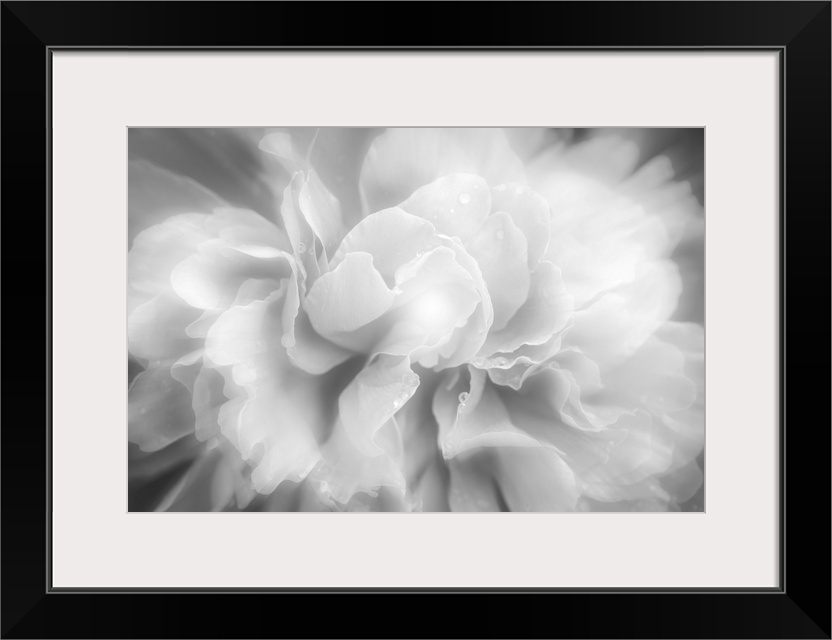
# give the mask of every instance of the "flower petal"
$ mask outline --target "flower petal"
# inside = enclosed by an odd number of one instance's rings
[[[487,184],[484,179],[477,175],[459,173],[444,176],[418,189],[406,200],[398,205],[402,210],[431,222],[440,233],[451,237],[456,236],[465,242],[474,235],[483,223],[491,210],[491,197]]]
[[[309,477],[309,482],[325,505],[338,509],[355,505],[353,499],[364,494],[375,499],[385,487],[403,497],[406,491],[406,480],[399,460],[395,460],[397,454],[383,451],[377,455],[366,455],[360,451],[344,428],[343,424],[339,422],[335,427],[332,436],[323,447],[323,462],[313,470]],[[387,438],[388,441],[396,437],[397,431],[393,420],[384,425],[384,430],[392,432],[392,438]]]
[[[327,340],[315,331],[306,312],[299,312],[295,321],[290,339],[286,339],[288,355],[294,365],[309,373],[319,375],[327,372],[344,362],[355,354]]]
[[[339,399],[339,411],[345,432],[359,452],[368,456],[379,455],[383,450],[376,440],[378,431],[414,393],[419,383],[419,377],[411,371],[409,358],[381,355],[359,373],[342,393]]]
[[[537,345],[523,345],[508,354],[485,357],[480,356],[472,360],[472,365],[486,370],[492,382],[502,386],[508,386],[516,390],[522,387],[526,379],[551,367],[550,360],[559,353],[563,337],[557,333],[544,343]]]
[[[166,361],[169,363],[197,348],[200,343],[188,335],[186,329],[200,316],[199,311],[183,303],[179,297],[169,293],[154,296],[147,302],[136,307],[128,317],[128,349],[134,355],[152,362]]]
[[[235,299],[242,284],[249,280],[267,278],[280,281],[291,273],[290,255],[273,247],[244,245],[233,246],[221,239],[207,241],[201,244],[198,251],[181,262],[172,271],[170,277],[172,287],[180,297],[193,307],[206,310],[227,308]]]
[[[391,128],[373,140],[363,163],[360,180],[360,186],[366,213],[394,205],[406,199],[418,188],[442,176],[454,173],[476,173],[492,184],[524,181],[524,169],[521,161],[512,150],[503,131],[495,128],[476,129]]]
[[[672,262],[662,261],[647,264],[639,268],[634,281],[605,294],[586,307],[574,312],[574,325],[564,338],[564,348],[575,347],[592,359],[603,372],[628,358],[647,341],[650,336],[668,319],[675,309],[681,290],[681,283],[677,268]]]
[[[298,201],[300,209],[317,238],[322,242],[326,256],[334,253],[346,232],[342,217],[340,204],[322,182],[316,172],[310,172],[300,190],[298,197]]]
[[[323,252],[316,242],[313,231],[301,211],[299,196],[304,180],[303,173],[296,172],[284,192],[281,207],[281,214],[293,254],[297,262],[301,265],[303,274],[310,284],[316,280],[322,272],[327,270],[320,267],[326,262],[325,256],[318,254]]]
[[[195,254],[204,242],[222,240],[223,246],[247,245],[254,241],[278,249],[285,241],[279,229],[257,214],[249,211],[232,209],[218,209],[212,214],[192,213],[177,215],[143,231],[137,235],[128,255],[128,281],[135,290],[151,294],[158,294],[171,290],[171,273],[177,265]]]
[[[473,276],[457,262],[457,253],[447,246],[440,246],[423,254],[398,269],[395,278],[399,293],[390,316],[392,328],[375,350],[391,353],[411,354],[415,362],[435,352],[437,347],[447,343],[456,328],[464,326],[480,302],[481,298]]]
[[[318,379],[292,367],[280,339],[282,332],[282,294],[277,293],[264,301],[255,301],[246,306],[232,308],[221,315],[212,327],[206,339],[205,357],[225,376],[225,393],[230,399],[220,409],[218,420],[222,432],[253,467],[252,480],[260,493],[270,493],[284,480],[300,482],[321,459],[316,438],[326,430],[325,408]]]
[[[563,284],[560,270],[550,262],[542,261],[531,277],[530,287],[527,300],[511,318],[505,328],[499,331],[490,332],[479,354],[487,356],[497,353],[510,353],[523,345],[533,345],[542,344],[551,339],[553,335],[566,327],[572,314],[573,300]]]
[[[137,444],[144,451],[157,451],[194,431],[194,415],[191,405],[191,397],[186,388],[171,377],[170,367],[161,366],[148,369],[137,375],[129,389],[128,422],[128,439]]]
[[[519,184],[503,184],[491,190],[493,212],[503,211],[508,212],[515,224],[523,233],[527,241],[528,264],[532,270],[543,257],[549,244],[552,213],[545,198],[531,189]]]
[[[136,290],[155,295],[170,290],[170,274],[174,267],[195,252],[200,244],[215,237],[206,225],[209,215],[192,213],[174,216],[139,233],[135,239],[128,255],[128,281]]]
[[[565,395],[561,393],[555,398],[547,385],[530,385],[526,383],[520,393],[500,391],[500,395],[513,421],[525,431],[542,442],[549,442],[560,452],[577,479],[581,493],[592,498],[605,501],[648,498],[667,500],[667,494],[661,488],[655,475],[667,472],[673,462],[673,437],[669,430],[657,423],[646,411],[622,412],[605,427],[592,429],[569,426],[562,416],[567,407],[558,408]],[[565,385],[569,382],[563,378],[561,384]],[[536,382],[542,376],[533,376]]]
[[[380,211],[366,217],[349,232],[342,242],[331,262],[331,266],[336,266],[348,255],[355,252],[367,252],[373,257],[373,264],[388,286],[394,286],[396,269],[413,260],[419,252],[428,251],[440,244],[435,228],[427,221],[406,212],[397,207]]]
[[[495,477],[506,503],[511,511],[529,512],[574,512],[580,493],[575,475],[569,466],[558,452],[550,448],[518,447],[499,447],[494,449],[494,457],[496,461]]]
[[[530,276],[527,264],[527,241],[521,230],[513,222],[511,216],[503,211],[489,216],[465,245],[468,252],[478,263],[493,305],[494,317],[491,331],[498,331],[504,328],[522,305],[527,301],[530,285]]]
[[[272,350],[280,350],[281,320],[283,292],[279,290],[263,301],[253,301],[247,305],[232,307],[220,315],[210,328],[205,340],[205,356],[215,366],[226,366],[238,364],[255,358]]]
[[[281,344],[286,348],[287,354],[294,365],[307,372],[319,375],[325,373],[348,359],[353,354],[325,339],[313,329],[307,313],[300,309],[300,286],[298,277],[300,269],[296,262],[291,262],[292,272],[289,278],[284,281],[285,289],[285,298],[282,314],[282,329]]]
[[[201,366],[191,389],[192,399],[192,406],[195,416],[195,429],[196,437],[200,440],[204,441],[220,436],[218,421],[219,412],[221,407],[225,402],[226,398],[223,392],[224,386],[224,378],[217,370],[209,367]]]
[[[546,446],[516,427],[513,423],[501,400],[488,381],[485,372],[478,369],[470,368],[470,391],[458,391],[464,387],[464,383],[455,385],[449,389],[445,386],[440,386],[434,398],[434,412],[440,428],[439,435],[439,442],[444,458],[449,459],[472,449],[480,447],[522,446],[542,447]]]
[[[359,329],[379,317],[391,307],[396,296],[386,285],[381,275],[375,267],[373,257],[369,252],[349,252],[337,267],[317,280],[306,296],[303,305],[315,330],[325,337],[332,337]]]

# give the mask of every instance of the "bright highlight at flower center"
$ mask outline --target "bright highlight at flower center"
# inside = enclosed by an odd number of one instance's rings
[[[433,289],[426,292],[414,301],[411,319],[429,331],[439,330],[449,326],[455,319],[455,309],[449,293],[440,289]]]

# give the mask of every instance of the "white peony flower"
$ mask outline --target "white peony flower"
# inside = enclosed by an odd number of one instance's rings
[[[670,258],[680,243],[702,253],[701,207],[662,155],[641,163],[635,142],[596,132],[576,142],[569,131],[477,129],[389,129],[373,137],[368,148],[315,158],[315,150],[356,132],[330,130],[328,144],[301,131],[190,131],[183,140],[197,141],[219,158],[216,186],[177,175],[153,163],[153,131],[134,135],[142,160],[131,163],[130,204],[131,230],[136,232],[129,254],[129,350],[141,369],[130,386],[131,473],[134,487],[164,477],[158,509],[209,509],[476,511],[668,510],[681,508],[702,486],[701,458],[704,438],[703,327],[674,319],[684,289],[679,264]],[[339,171],[317,171],[328,159]],[[236,164],[223,157],[236,148]],[[160,146],[172,144],[161,129]]]

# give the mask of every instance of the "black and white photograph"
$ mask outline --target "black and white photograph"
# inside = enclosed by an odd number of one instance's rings
[[[134,512],[704,512],[705,508],[705,295],[704,128],[304,128],[275,126],[227,128],[128,128],[128,409],[127,414],[128,510]]]

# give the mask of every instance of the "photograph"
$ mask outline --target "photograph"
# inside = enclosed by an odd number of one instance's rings
[[[705,129],[656,127],[535,128],[265,127],[128,128],[127,293],[128,405],[124,423],[127,441],[129,512],[705,512]]]

